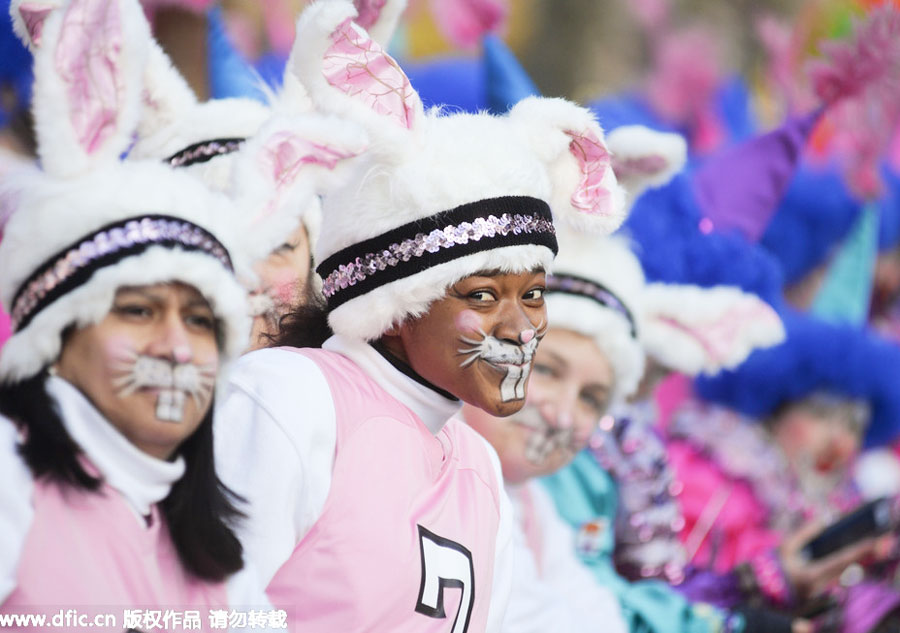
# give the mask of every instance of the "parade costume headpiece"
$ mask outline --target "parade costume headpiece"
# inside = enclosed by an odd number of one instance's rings
[[[263,259],[288,238],[301,221],[306,228],[311,245],[315,243],[321,219],[320,196],[341,182],[335,167],[359,153],[367,144],[365,131],[349,122],[313,113],[304,88],[291,76],[286,76],[279,95],[268,95],[269,103],[260,103],[257,98],[267,96],[262,81],[228,40],[218,10],[209,13],[208,42],[210,73],[213,86],[231,93],[227,98],[213,99],[201,104],[155,42],[151,42],[151,64],[148,68],[149,95],[146,100],[139,137],[131,155],[155,157],[199,176],[208,186],[226,192],[242,214],[239,221],[246,254],[254,260]],[[358,0],[357,4],[369,23],[382,37],[390,38],[406,0],[372,3]]]
[[[518,272],[549,267],[556,249],[553,220],[564,216],[580,228],[606,233],[616,228],[624,216],[624,195],[613,174],[602,131],[588,111],[561,99],[530,98],[517,104],[506,117],[426,112],[399,65],[353,21],[356,12],[348,2],[314,2],[298,21],[297,38],[304,46],[292,56],[289,68],[304,85],[317,109],[353,120],[367,129],[372,145],[355,166],[356,184],[332,193],[324,201],[322,230],[317,247],[318,271],[323,278],[331,328],[339,334],[374,341],[395,324],[422,314],[456,281],[481,271]]]
[[[14,333],[0,353],[0,381],[11,382],[28,378],[58,358],[63,330],[71,326],[81,327],[100,321],[109,311],[118,287],[178,281],[197,288],[210,304],[220,324],[220,342],[225,357],[237,355],[245,347],[248,334],[246,298],[232,271],[242,265],[229,224],[230,210],[226,198],[211,193],[199,182],[156,161],[120,160],[131,143],[141,109],[142,79],[150,36],[138,0],[76,0],[43,16],[40,43],[35,52],[34,114],[42,172],[16,185],[15,210],[6,224],[0,250],[0,299],[13,318]]]
[[[870,331],[853,326],[831,324],[791,310],[781,312],[787,331],[787,338],[781,345],[756,352],[737,369],[712,378],[700,378],[696,383],[699,395],[705,399],[726,405],[750,416],[764,417],[772,413],[782,404],[803,399],[815,393],[824,392],[850,400],[860,400],[869,405],[871,413],[865,443],[870,446],[891,442],[900,431],[900,395],[896,388],[896,377],[900,368],[900,348]]]
[[[558,233],[560,251],[552,275],[548,277],[545,299],[549,322],[553,328],[567,329],[590,337],[609,361],[614,373],[614,384],[610,402],[619,403],[635,391],[644,373],[645,357],[641,341],[644,334],[644,325],[641,301],[645,280],[639,263],[623,239],[582,235],[561,228]]]

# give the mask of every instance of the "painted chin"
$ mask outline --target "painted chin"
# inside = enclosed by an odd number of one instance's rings
[[[482,358],[478,361],[484,364],[494,376],[494,382],[498,384],[500,399],[503,403],[508,403],[520,401],[524,403],[527,392],[527,384],[531,369],[531,361],[520,364],[494,361]]]

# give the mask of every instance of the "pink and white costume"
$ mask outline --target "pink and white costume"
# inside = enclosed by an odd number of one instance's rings
[[[17,452],[19,438],[14,424],[0,417],[0,469],[4,483],[0,490],[0,614],[45,613],[49,616],[61,610],[74,609],[85,615],[113,614],[122,625],[125,609],[199,610],[203,630],[210,630],[209,610],[272,610],[251,569],[247,567],[222,584],[199,580],[183,569],[157,504],[168,495],[171,487],[185,472],[182,458],[169,462],[156,459],[138,450],[101,416],[80,391],[61,378],[50,377],[47,382],[48,395],[58,404],[66,431],[84,451],[84,462],[91,472],[105,479],[99,492],[86,492],[35,479]]]
[[[514,568],[512,593],[503,623],[503,633],[544,632],[548,631],[624,633],[628,630],[617,599],[607,588],[603,587],[576,557],[575,531],[560,519],[552,500],[539,482],[532,480],[517,486],[507,485],[506,489],[512,503],[516,526],[513,536]]]
[[[321,350],[269,349],[248,354],[238,362],[217,414],[216,464],[224,483],[248,500],[248,520],[239,534],[248,557],[259,570],[273,604],[288,611],[292,631],[499,631],[511,579],[511,513],[501,486],[500,464],[491,446],[460,421],[451,419],[461,405],[398,370],[372,347],[360,341],[334,335]]]

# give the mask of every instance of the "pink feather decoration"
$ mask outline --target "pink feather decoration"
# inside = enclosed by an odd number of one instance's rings
[[[862,23],[856,24],[853,36],[847,41],[824,43],[822,49],[825,59],[817,60],[809,65],[810,78],[816,94],[826,104],[833,104],[828,114],[836,130],[831,147],[842,158],[849,185],[860,195],[866,198],[876,197],[882,192],[877,162],[887,153],[892,137],[890,131],[896,129],[900,119],[900,11],[892,5],[884,5],[873,10]]]
[[[500,31],[505,25],[509,12],[507,0],[431,0],[430,4],[435,20],[443,32],[454,45],[463,48],[469,48],[477,45],[485,34]]]
[[[821,45],[825,60],[816,60],[810,64],[809,71],[815,92],[824,103],[832,103],[842,98],[860,94],[874,85],[880,90],[893,90],[895,95],[900,88],[900,12],[890,4],[873,10],[866,20],[856,26],[853,39],[846,42],[827,42]]]

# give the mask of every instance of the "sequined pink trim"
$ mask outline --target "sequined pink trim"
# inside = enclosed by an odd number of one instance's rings
[[[554,233],[553,222],[537,216],[505,213],[499,217],[492,215],[476,219],[472,222],[463,222],[456,226],[448,225],[442,230],[436,229],[427,234],[419,233],[415,237],[393,244],[379,253],[369,253],[335,269],[324,279],[323,290],[325,297],[329,298],[341,290],[362,281],[378,272],[408,261],[414,257],[421,257],[425,252],[435,253],[442,249],[467,244],[469,240],[478,241],[485,237],[492,238],[499,234],[505,236],[511,232],[517,235],[523,233]]]
[[[101,0],[74,0],[67,10],[55,55],[55,66],[66,88],[70,121],[80,144],[86,153],[91,154],[115,131],[116,119],[123,98],[121,80],[122,29],[118,3]]]
[[[354,27],[351,20],[347,18],[331,35],[332,44],[323,57],[322,72],[328,83],[349,96],[359,100],[377,113],[394,119],[405,128],[411,129],[414,124],[416,95],[408,79],[399,66],[378,44],[359,33]]]
[[[577,188],[571,199],[571,204],[578,210],[593,215],[610,215],[612,211],[612,199],[609,190],[603,185],[603,181],[608,171],[611,167],[610,155],[605,145],[592,130],[586,129],[580,133],[569,131],[565,132],[572,138],[569,147],[570,151],[577,161],[581,172],[581,179]]]
[[[128,221],[124,225],[99,232],[91,238],[70,249],[56,260],[54,265],[29,283],[27,287],[18,293],[10,316],[14,331],[48,293],[76,273],[98,259],[139,244],[149,244],[165,242],[174,242],[200,249],[219,260],[225,267],[231,269],[231,264],[228,252],[202,228],[186,222],[161,218],[142,218]]]

